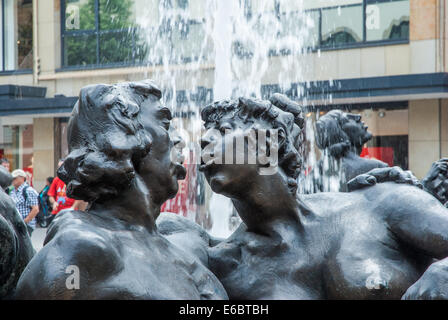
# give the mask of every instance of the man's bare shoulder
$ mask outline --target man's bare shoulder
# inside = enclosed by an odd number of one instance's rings
[[[407,184],[403,184],[392,182],[378,183],[376,185],[352,192],[349,194],[361,195],[365,200],[365,205],[377,214],[382,214],[388,219],[399,220],[404,217],[415,214],[448,214],[448,212],[434,196],[423,190],[415,186]]]
[[[98,226],[88,224],[88,219],[82,217],[83,212],[67,211],[53,221],[48,231],[44,246],[35,256],[27,266],[19,282],[18,289],[18,298],[31,299],[43,299],[64,298],[66,287],[66,281],[70,271],[74,268],[79,271],[82,285],[89,287],[94,283],[105,279],[118,272],[122,267],[119,250],[112,238]],[[42,275],[36,278],[36,274]]]
[[[57,216],[50,226],[45,239],[44,248],[48,247],[53,250],[60,251],[60,256],[67,256],[67,258],[76,260],[78,258],[83,260],[89,258],[95,260],[100,258],[102,259],[111,256],[119,256],[118,250],[119,248],[118,242],[113,235],[113,232],[106,228],[107,223],[88,213],[80,211],[68,210]]]

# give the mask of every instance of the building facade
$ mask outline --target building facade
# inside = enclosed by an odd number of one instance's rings
[[[66,130],[68,118],[82,86],[98,83],[113,83],[151,78],[153,74],[160,71],[160,62],[147,52],[152,51],[150,38],[142,37],[136,20],[148,27],[157,20],[158,8],[162,5],[188,10],[190,14],[178,29],[170,30],[173,52],[182,41],[192,44],[182,46],[182,51],[170,67],[177,70],[175,84],[179,104],[191,71],[200,72],[196,84],[205,94],[197,99],[197,105],[209,101],[214,79],[214,62],[205,58],[197,65],[198,53],[194,40],[203,38],[205,0],[126,0],[122,1],[102,0],[0,0],[0,155],[9,159],[13,168],[32,168],[34,187],[41,189],[47,176],[54,176],[58,159],[67,154]],[[387,162],[412,170],[419,178],[423,177],[433,161],[448,155],[448,83],[447,0],[303,0],[299,9],[295,0],[274,0],[271,8],[258,8],[256,0],[246,0],[248,14],[255,14],[261,10],[273,10],[287,27],[297,21],[296,15],[305,11],[311,24],[304,43],[308,53],[297,58],[296,63],[301,65],[302,81],[293,85],[305,89],[288,92],[292,98],[299,100],[307,107],[310,116],[335,108],[343,108],[361,114],[375,136],[368,147],[383,153],[378,156]],[[261,82],[266,94],[277,89],[277,67],[288,53],[270,55],[270,70]]]

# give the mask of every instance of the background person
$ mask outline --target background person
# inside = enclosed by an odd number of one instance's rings
[[[56,176],[53,181],[50,187],[48,192],[49,200],[52,206],[52,215],[57,215],[61,210],[69,209],[73,207],[75,203],[75,199],[67,197],[66,192],[66,184]],[[64,163],[64,159],[60,159],[58,163],[58,169]]]
[[[56,176],[53,180],[51,185],[47,194],[52,207],[52,213],[53,217],[63,210],[69,209],[78,210],[85,210],[87,206],[86,202],[80,200],[76,200],[68,197],[66,193],[66,184],[60,179]],[[60,159],[58,163],[58,169],[64,163],[64,159]]]
[[[0,165],[1,165],[7,169],[9,172],[10,170],[10,163],[8,159],[7,158],[4,158],[0,159]]]
[[[38,194],[26,181],[27,174],[22,170],[19,169],[12,172],[12,176],[13,178],[12,182],[13,188],[10,193],[10,195],[14,202],[18,211],[22,217],[27,226],[28,230],[30,237],[36,226],[36,222],[35,218],[39,211],[39,207]]]
[[[46,184],[42,191],[39,194],[39,206],[40,210],[39,213],[37,217],[37,221],[40,225],[40,226],[44,228],[48,226],[54,216],[54,215],[51,214],[52,210],[52,206],[49,199],[48,192],[52,183],[54,179],[54,177],[48,177],[46,180]]]

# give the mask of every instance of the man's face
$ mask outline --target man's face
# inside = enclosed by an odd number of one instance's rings
[[[166,200],[175,196],[178,190],[178,181],[185,178],[186,171],[179,159],[172,159],[171,155],[171,151],[174,145],[173,141],[170,138],[169,130],[172,117],[171,112],[167,107],[162,105],[159,100],[154,97],[148,99],[142,103],[140,117],[145,130],[148,131],[152,139],[152,144],[149,154],[142,160],[138,171],[140,175],[146,183],[154,192],[159,197],[158,201],[165,202]]]
[[[13,179],[12,184],[15,188],[17,188],[21,186],[25,181],[25,178],[21,177],[17,177]]]
[[[3,166],[9,171],[10,171],[10,163],[8,162],[3,162],[2,165]]]
[[[260,129],[270,129],[270,124],[262,120],[255,119],[252,121],[244,122],[237,117],[226,115],[217,123],[210,123],[206,124],[206,130],[203,135],[201,141],[201,170],[204,174],[213,191],[224,195],[228,197],[242,193],[246,187],[260,175],[259,166],[260,160],[257,147],[257,136],[253,135]]]

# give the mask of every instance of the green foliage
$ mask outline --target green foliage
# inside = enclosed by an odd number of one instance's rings
[[[132,9],[134,4],[134,0],[99,0],[99,24],[100,32],[93,35],[87,35],[75,36],[66,35],[65,40],[65,65],[69,66],[98,64],[119,63],[129,63],[141,61],[146,57],[147,50],[146,45],[142,42],[132,14]],[[96,30],[95,9],[95,2],[98,0],[88,0],[79,9],[80,30]],[[97,61],[97,37],[99,37],[99,61]]]

